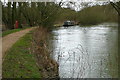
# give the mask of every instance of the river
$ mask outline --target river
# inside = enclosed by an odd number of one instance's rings
[[[76,26],[64,27],[60,27],[54,30],[53,31],[53,37],[52,41],[53,51],[52,58],[58,62],[59,66],[59,74],[60,78],[117,78],[118,76],[118,25],[114,23],[105,23],[101,24],[87,27],[81,26]]]

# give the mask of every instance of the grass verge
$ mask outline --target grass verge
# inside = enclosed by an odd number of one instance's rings
[[[34,53],[38,64],[40,68],[39,71],[40,69],[41,77],[44,78],[59,78],[59,71],[58,73],[59,69],[58,67],[59,67],[58,63],[51,58],[52,51],[52,47],[50,47],[50,44],[52,44],[50,40],[51,37],[50,36],[51,34],[48,29],[47,31],[47,28],[44,28],[40,27],[38,29],[37,27],[33,34],[33,44],[32,48],[33,46],[32,50],[33,48],[33,53]]]
[[[4,59],[2,73],[3,78],[40,78],[40,74],[38,66],[36,64],[35,57],[34,59],[34,54],[31,53],[31,49],[30,48],[32,39],[32,35],[31,33],[33,32],[31,32],[27,34],[18,40],[7,53],[7,54]]]
[[[15,29],[4,31],[2,33],[2,37],[3,37],[9,34],[20,31],[24,29],[27,29],[25,28],[17,28],[19,29]]]

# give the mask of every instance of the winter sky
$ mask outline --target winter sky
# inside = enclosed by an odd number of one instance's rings
[[[7,4],[8,1],[21,2],[31,1],[34,2],[59,2],[57,3],[61,2],[64,3],[60,6],[67,8],[69,7],[70,8],[74,10],[78,11],[82,9],[87,5],[88,6],[100,5],[104,5],[109,3],[111,1],[112,2],[116,2],[120,1],[120,0],[1,0],[2,2],[6,2]],[[72,2],[72,3],[71,4],[71,2]]]

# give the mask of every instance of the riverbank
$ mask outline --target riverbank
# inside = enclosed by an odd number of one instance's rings
[[[34,59],[34,54],[31,53],[31,44],[32,38],[32,34],[31,32],[27,34],[15,43],[9,51],[7,51],[7,54],[4,59],[2,71],[2,77],[5,78],[40,78],[40,74],[38,66],[36,64],[35,57]]]
[[[47,47],[48,34],[45,29],[36,29],[36,30],[31,32],[27,34],[15,43],[9,51],[8,49],[6,56],[4,57],[3,66],[3,75],[2,73],[3,78],[58,78],[58,64],[50,58],[50,53],[48,48]],[[36,40],[37,44],[36,46],[35,42]],[[41,45],[44,44],[44,46]],[[37,35],[39,36],[36,36]],[[40,43],[42,44],[39,44]]]
[[[46,78],[59,78],[58,71],[58,66],[57,62],[53,60],[50,56],[52,51],[50,50],[48,46],[49,46],[50,32],[48,32],[48,30],[44,28],[38,28],[34,31],[33,36],[33,42],[32,47],[33,45],[32,50],[33,48],[33,53],[34,53],[37,60],[37,63],[40,68],[39,70],[41,74],[41,77]]]

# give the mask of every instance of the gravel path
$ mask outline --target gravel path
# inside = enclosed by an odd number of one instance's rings
[[[2,63],[4,60],[5,54],[7,50],[9,50],[16,41],[20,39],[18,38],[20,38],[30,31],[34,29],[36,27],[32,27],[32,28],[25,29],[18,32],[12,33],[8,35],[7,35],[4,37],[0,37],[0,46],[1,44],[0,49],[0,53],[1,51],[0,58],[0,80],[2,77]]]
[[[21,30],[21,31],[10,34],[2,38],[2,52],[1,50],[2,54],[2,58],[3,58],[7,50],[12,47],[13,44],[18,40],[19,40],[19,38],[23,36],[27,33],[33,29],[34,28],[27,28],[29,29]]]

